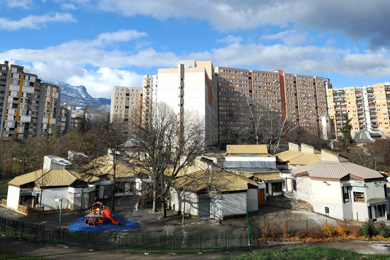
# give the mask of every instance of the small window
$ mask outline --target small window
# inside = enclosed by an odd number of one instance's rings
[[[362,192],[354,192],[354,202],[365,202],[364,197],[364,193]]]

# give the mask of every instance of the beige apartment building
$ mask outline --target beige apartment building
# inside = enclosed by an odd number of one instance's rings
[[[133,87],[129,87],[115,86],[112,90],[111,100],[110,115],[110,122],[118,122],[123,123],[124,133],[129,134],[136,129],[142,118],[142,112],[143,94],[141,88]]]
[[[390,136],[390,123],[389,119],[390,97],[390,84],[381,83],[370,86],[354,87],[348,87],[341,89],[334,89],[330,88],[327,90],[328,110],[329,116],[332,121],[333,127],[335,134],[338,138],[342,137],[340,130],[346,123],[346,116],[351,119],[352,131],[351,129],[352,136],[361,131],[365,130],[371,133],[379,133],[384,137]]]
[[[186,115],[191,115],[204,124],[203,131],[204,141],[206,145],[213,145],[218,143],[218,107],[217,84],[217,79],[214,73],[214,68],[211,61],[182,60],[178,62],[176,68],[158,69],[158,75],[153,79],[157,79],[157,85],[152,84],[150,87],[143,90],[150,93],[145,95],[151,98],[148,104],[152,105],[158,102],[163,102],[170,106],[178,117],[178,121],[185,127],[187,118]]]
[[[32,136],[47,135],[53,134],[57,124],[56,120],[59,114],[60,96],[60,88],[54,85],[41,82],[37,75],[24,72],[24,68],[21,66],[8,64],[8,61],[3,61],[0,66],[1,68],[0,89],[1,117],[1,123],[0,134],[2,139],[9,139],[15,137],[21,139]],[[4,77],[6,73],[6,82],[4,85]]]
[[[219,136],[221,144],[233,141],[238,137],[243,134],[242,130],[248,127],[248,118],[251,112],[250,106],[259,106],[263,109],[264,113],[280,113],[283,119],[289,120],[300,128],[314,133],[323,136],[323,127],[322,118],[327,116],[326,95],[326,89],[330,84],[330,80],[325,78],[302,75],[287,74],[280,70],[271,72],[222,67],[218,67],[214,70],[218,77],[219,117]]]

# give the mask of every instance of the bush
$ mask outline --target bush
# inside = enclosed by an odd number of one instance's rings
[[[349,224],[347,228],[349,232],[352,236],[357,237],[361,235],[361,231],[360,233],[361,228],[360,226],[353,224],[350,225]]]
[[[267,219],[265,217],[263,221],[260,221],[260,230],[262,234],[262,236],[268,238],[270,234],[270,227]]]
[[[335,228],[330,224],[328,223],[324,225],[321,229],[324,235],[328,237],[334,237],[336,233],[335,230]]]
[[[388,230],[385,224],[381,223],[378,227],[378,229],[379,235],[385,238],[388,238]]]
[[[342,236],[346,236],[347,234],[347,228],[339,226],[338,225],[335,229],[335,233],[336,231],[337,235]]]
[[[295,235],[299,238],[302,239],[309,238],[318,239],[323,238],[323,233],[321,229],[319,228],[313,228],[309,229],[305,229],[297,231]]]
[[[374,223],[370,220],[371,221],[366,221],[361,227],[360,231],[361,235],[362,235],[366,238],[369,238],[376,234],[376,229]]]

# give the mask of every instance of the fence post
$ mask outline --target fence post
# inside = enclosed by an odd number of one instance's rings
[[[249,221],[249,216],[248,207],[246,208],[247,214],[247,218],[248,234],[248,241],[249,239],[248,243],[249,249],[251,252],[252,247],[251,234],[251,229]]]

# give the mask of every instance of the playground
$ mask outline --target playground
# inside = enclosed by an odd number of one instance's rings
[[[135,228],[139,226],[139,222],[125,221],[120,215],[112,214],[111,213],[108,207],[103,205],[100,201],[93,204],[91,208],[85,212],[85,216],[78,219],[69,226],[69,230],[79,232],[96,232],[115,229],[120,230],[130,230]]]

